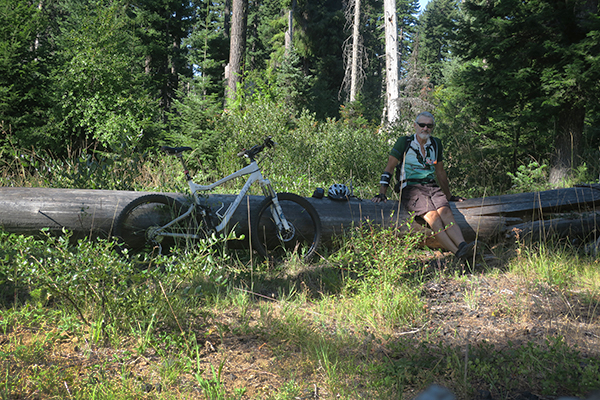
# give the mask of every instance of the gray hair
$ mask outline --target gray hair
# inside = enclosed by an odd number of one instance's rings
[[[435,124],[435,117],[430,112],[424,111],[417,115],[416,120],[415,118],[415,123],[418,123],[419,117],[423,116],[429,118],[431,118],[433,123]]]

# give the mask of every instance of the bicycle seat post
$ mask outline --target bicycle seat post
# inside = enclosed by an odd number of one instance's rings
[[[181,152],[176,154],[176,157],[179,158],[180,161],[183,167],[185,176],[187,181],[191,181],[192,179],[192,178],[189,173],[189,171],[186,164],[182,154]]]

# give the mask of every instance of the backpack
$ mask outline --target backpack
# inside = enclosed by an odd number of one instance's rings
[[[404,168],[404,158],[396,167],[395,175],[396,179],[396,183],[393,190],[397,193],[400,193],[401,189],[406,185],[406,180],[401,180],[402,172]],[[438,152],[440,146],[438,146],[439,139],[432,136],[430,136],[430,145],[433,149],[435,156],[436,161],[439,156]],[[415,134],[409,136],[405,136],[406,140],[405,141],[403,154],[405,159],[405,157],[409,149],[411,149],[411,143],[415,138]]]

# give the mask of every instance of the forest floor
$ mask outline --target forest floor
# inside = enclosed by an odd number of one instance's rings
[[[198,388],[200,381],[231,394],[237,389],[244,393],[243,398],[286,399],[336,399],[340,394],[331,392],[327,379],[327,371],[309,360],[300,348],[284,341],[277,342],[251,330],[221,329],[239,324],[240,316],[234,310],[223,310],[214,326],[197,333],[200,345],[192,370],[203,372],[196,376],[187,369],[176,368],[178,360],[166,358],[150,348],[138,357],[139,343],[122,343],[118,346],[96,346],[81,338],[64,335],[47,350],[44,363],[87,371],[87,379],[108,375],[123,377],[124,373],[144,388],[149,397],[158,396],[166,384],[171,391],[179,384],[182,398],[189,398],[189,393],[197,393],[198,398],[205,398]],[[456,278],[446,278],[425,282],[422,291],[427,311],[424,325],[411,330],[394,332],[393,336],[350,350],[369,359],[394,357],[388,344],[401,338],[412,338],[415,342],[438,343],[462,348],[465,359],[469,358],[469,349],[485,341],[497,348],[534,343],[543,345],[553,338],[561,337],[569,347],[578,347],[582,357],[600,356],[600,313],[597,302],[586,302],[584,294],[558,290],[541,283],[530,282],[506,273],[498,274],[465,274]],[[0,333],[0,346],[11,343],[29,344],[40,334],[40,330],[16,329],[10,332]],[[248,327],[259,318],[259,309],[253,309],[247,316]],[[285,397],[280,393],[293,382],[297,385],[293,396]],[[437,257],[429,263],[442,265],[449,256],[437,252]],[[356,398],[370,398],[357,382]],[[405,397],[410,398],[417,394],[406,388]],[[172,382],[168,383],[169,368],[172,368]],[[34,390],[31,398],[45,398],[36,395]],[[310,313],[310,303],[303,309]]]

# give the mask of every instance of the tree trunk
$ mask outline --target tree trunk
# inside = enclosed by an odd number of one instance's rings
[[[557,129],[557,134],[555,144],[555,152],[552,158],[549,181],[553,185],[559,185],[564,182],[572,171],[577,165],[580,154],[580,146],[584,123],[585,111],[585,107],[574,107],[568,105],[558,114]]]
[[[398,86],[399,73],[398,56],[398,38],[397,23],[396,4],[395,0],[384,0],[385,35],[386,55],[386,93],[387,125],[393,125],[400,117],[399,112],[398,95],[399,91]]]
[[[233,0],[233,9],[231,26],[230,47],[230,53],[228,69],[226,69],[226,77],[228,86],[226,96],[228,99],[233,100],[235,96],[237,85],[242,82],[242,75],[246,44],[246,34],[247,16],[248,0]]]
[[[350,102],[354,102],[356,99],[358,91],[358,69],[359,45],[360,33],[359,29],[360,23],[360,7],[361,5],[360,0],[355,0],[354,16],[353,29],[353,45],[352,50],[351,71]]]
[[[288,28],[285,34],[285,51],[286,55],[290,55],[293,49],[293,17],[295,9],[296,4],[296,0],[292,0],[291,8],[288,12]]]

